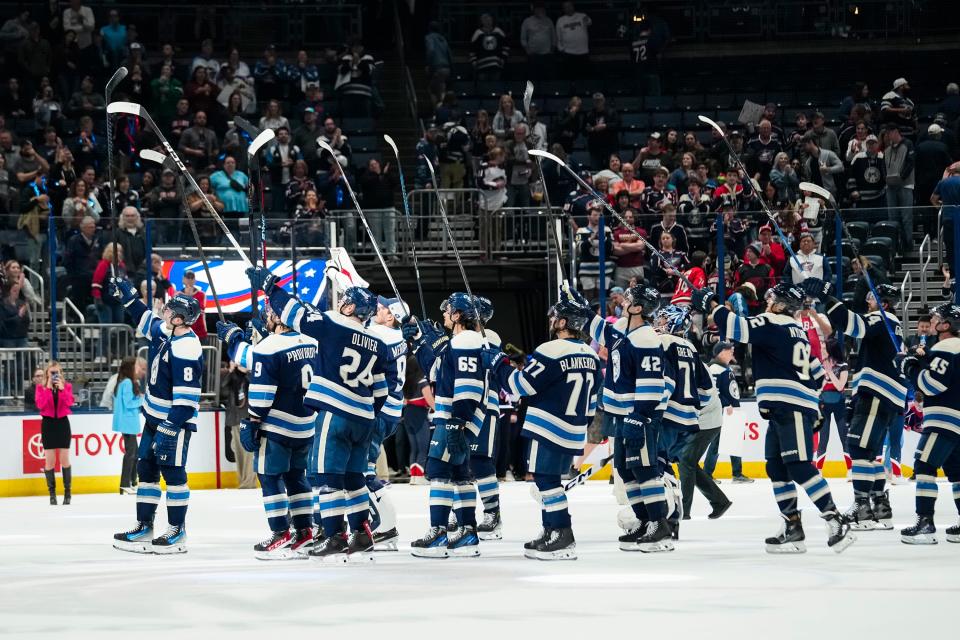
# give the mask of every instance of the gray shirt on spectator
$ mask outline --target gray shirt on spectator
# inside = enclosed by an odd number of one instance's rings
[[[218,148],[218,142],[216,134],[213,130],[206,127],[191,126],[183,132],[180,139],[179,146],[180,149],[188,148],[199,149],[203,150],[207,157],[207,162],[212,161],[212,156],[216,155]],[[188,160],[195,160],[192,157]]]
[[[547,55],[553,52],[556,46],[556,31],[552,20],[546,16],[531,15],[524,20],[521,27],[520,41],[523,48],[528,55]]]
[[[914,173],[914,149],[912,143],[904,138],[899,144],[887,146],[884,150],[884,159],[886,166],[886,176],[887,184],[893,186],[899,186],[904,188],[913,189],[915,180]]]

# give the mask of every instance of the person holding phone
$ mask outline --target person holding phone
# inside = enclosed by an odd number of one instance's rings
[[[64,490],[63,505],[71,504],[71,487],[72,473],[69,451],[71,440],[71,433],[69,417],[74,400],[71,384],[65,380],[61,366],[56,360],[48,364],[44,373],[43,384],[36,388],[36,403],[42,417],[41,426],[41,438],[45,461],[44,468],[51,505],[57,505],[55,468],[58,457],[61,466]]]

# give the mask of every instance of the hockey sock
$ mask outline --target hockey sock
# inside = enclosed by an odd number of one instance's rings
[[[869,497],[873,489],[875,479],[874,470],[874,456],[872,451],[858,446],[850,445],[850,452],[852,459],[852,479],[855,498],[860,499]]]
[[[161,466],[160,471],[167,485],[166,492],[166,502],[168,517],[168,523],[173,526],[179,526],[184,524],[190,493],[187,484],[187,474],[184,466]]]
[[[344,489],[344,476],[339,474],[320,474],[318,482],[317,494],[321,522],[325,536],[331,537],[342,532],[343,522],[343,517],[345,513],[346,493]]]
[[[460,481],[454,485],[456,496],[456,503],[455,507],[458,523],[463,526],[470,525],[476,526],[476,507],[477,493],[472,483],[468,481]]]
[[[569,528],[571,524],[566,494],[562,486],[559,475],[553,475],[535,474],[534,479],[541,496],[543,505],[542,516],[542,523],[545,528]]]
[[[639,483],[635,481],[629,481],[624,484],[627,502],[632,509],[638,520],[645,521],[649,520],[647,509],[643,499],[642,491]]]
[[[780,512],[787,518],[798,512],[796,484],[790,478],[785,465],[780,458],[771,458],[766,461],[766,471],[771,480],[772,489]]]
[[[936,480],[936,473],[937,469],[930,464],[921,460],[917,460],[915,468],[916,480],[916,514],[933,516],[938,491]]]
[[[482,456],[475,456],[470,459],[470,467],[473,474],[477,479],[477,491],[483,506],[484,513],[494,513],[500,511],[499,494],[499,483],[497,479],[496,466],[493,459]]]
[[[958,514],[960,514],[960,482],[952,482],[952,493],[955,504],[957,508]]]
[[[878,461],[874,461],[873,466],[873,479],[874,477],[871,494],[875,496],[880,496],[884,494],[886,479],[885,470],[882,462]]]
[[[281,486],[279,475],[257,474],[261,485],[264,506],[269,527],[271,531],[285,531],[289,529],[288,517],[289,501],[288,497]]]
[[[345,497],[345,513],[352,531],[360,531],[363,527],[363,523],[367,520],[369,505],[369,495],[363,475],[359,473],[352,473],[348,472],[345,477],[346,492]]]
[[[668,515],[667,511],[666,492],[663,479],[658,475],[658,467],[639,467],[631,469],[634,479],[638,483],[648,515],[651,521],[665,519]]]
[[[453,505],[455,490],[453,485],[449,480],[431,479],[430,484],[429,500],[430,520],[431,527],[446,527],[450,511]]]
[[[153,522],[161,497],[161,491],[159,483],[146,482],[141,479],[137,487],[137,498],[136,502],[137,520],[141,522]]]
[[[288,499],[290,515],[293,521],[294,528],[298,530],[311,527],[312,522],[313,500],[312,492],[303,469],[289,471],[283,475]]]
[[[810,499],[822,513],[836,508],[829,487],[825,479],[819,474],[811,463],[798,461],[786,464],[791,479],[802,487]]]

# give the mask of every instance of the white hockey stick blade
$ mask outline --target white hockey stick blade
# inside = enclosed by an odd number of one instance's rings
[[[322,136],[319,136],[316,141],[318,145],[323,149],[330,153],[331,155],[336,156],[334,149],[324,140]]]
[[[261,148],[275,138],[275,132],[271,129],[266,129],[259,134],[250,144],[248,147],[248,154],[251,156],[255,156]]]
[[[128,74],[128,69],[124,66],[120,66],[115,72],[106,85],[106,89],[108,93],[111,93],[116,87]]]
[[[557,156],[549,152],[541,150],[535,149],[528,150],[528,154],[534,156],[539,156],[550,160],[558,164],[566,166],[566,163]]]
[[[143,109],[142,106],[136,103],[123,101],[116,101],[107,105],[107,112],[112,114],[115,113],[124,113],[140,117]]]
[[[142,159],[162,165],[163,165],[167,158],[167,156],[159,152],[152,149],[142,149],[139,154]]]
[[[698,115],[698,120],[710,126],[723,136],[724,134],[723,130],[718,123],[711,119],[707,117],[702,115]]]
[[[833,200],[833,195],[827,190],[820,186],[810,182],[802,182],[798,185],[801,191],[808,192],[818,196],[829,202]]]
[[[524,113],[528,114],[533,95],[534,87],[533,83],[528,80],[526,84],[523,96]]]
[[[432,163],[428,157],[424,156],[422,156],[426,163],[428,167],[432,177],[434,178],[434,183],[435,181],[435,171],[433,166]]]
[[[395,156],[399,158],[399,153],[398,148],[395,142],[391,136],[387,134],[382,134],[385,141],[392,149],[395,155]]]

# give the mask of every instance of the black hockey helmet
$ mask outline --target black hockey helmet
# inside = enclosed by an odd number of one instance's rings
[[[585,333],[589,324],[596,315],[592,309],[575,301],[567,299],[561,299],[549,310],[549,317],[556,319],[566,319],[566,324],[568,329],[582,333]]]
[[[890,284],[883,283],[875,285],[875,289],[880,298],[878,307],[885,303],[892,309],[896,307],[900,300],[900,292],[896,287]],[[873,294],[872,290],[869,295]]]
[[[661,297],[659,292],[654,288],[641,285],[635,285],[625,290],[624,297],[630,307],[641,307],[641,315],[645,320],[650,320],[661,304]]]
[[[355,308],[353,314],[357,318],[362,322],[366,322],[377,310],[377,298],[372,292],[365,288],[356,286],[351,286],[344,290],[341,300],[341,305],[354,304]]]
[[[946,303],[936,306],[930,314],[940,320],[934,324],[946,323],[950,325],[950,331],[955,334],[960,332],[960,305],[953,303]]]
[[[801,309],[806,299],[806,293],[798,286],[785,283],[780,283],[768,290],[766,296],[773,301],[785,305],[785,309],[783,311],[792,315]]]
[[[171,298],[166,304],[166,308],[172,312],[173,316],[181,318],[184,325],[189,326],[193,325],[199,318],[202,312],[199,303],[196,298],[182,293],[178,293]]]

